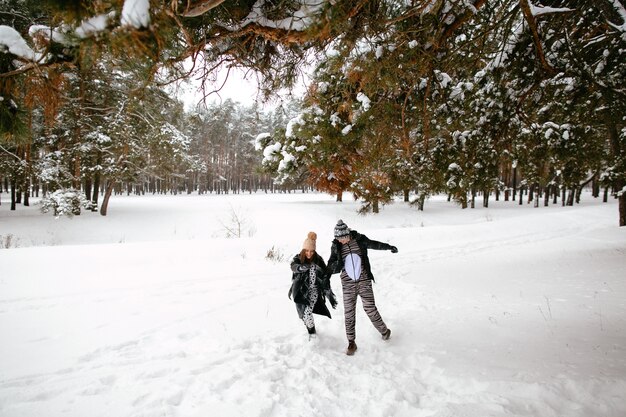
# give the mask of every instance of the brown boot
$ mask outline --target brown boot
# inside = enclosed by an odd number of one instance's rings
[[[354,341],[350,341],[348,347],[346,351],[346,355],[350,356],[354,355],[355,351],[357,350],[357,346],[355,342]]]

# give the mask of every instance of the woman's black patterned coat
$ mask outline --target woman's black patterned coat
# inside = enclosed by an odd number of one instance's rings
[[[310,263],[302,263],[299,254],[294,257],[291,263],[292,277],[292,284],[288,294],[291,299],[292,294],[300,318],[302,319],[304,310],[309,304],[309,268],[304,271],[299,271],[299,267],[303,265],[311,267],[316,269],[316,285],[318,293],[317,301],[313,309],[313,313],[326,316],[330,318],[331,315],[325,303],[327,296],[333,308],[337,305],[335,299],[330,287],[328,277],[326,274],[326,265],[323,259],[316,252]],[[315,265],[320,267],[316,268]]]

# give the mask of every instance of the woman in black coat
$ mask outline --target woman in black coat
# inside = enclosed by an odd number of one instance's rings
[[[292,277],[292,284],[288,295],[293,297],[299,317],[303,320],[309,334],[309,338],[315,337],[316,332],[313,314],[323,315],[331,318],[330,312],[325,304],[326,298],[328,297],[332,307],[335,308],[337,303],[329,285],[329,277],[326,272],[326,265],[323,259],[316,252],[316,241],[317,235],[313,232],[309,232],[307,238],[303,243],[303,247],[300,253],[294,257],[291,263]]]

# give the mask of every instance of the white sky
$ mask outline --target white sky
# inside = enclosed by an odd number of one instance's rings
[[[280,93],[278,97],[267,103],[262,103],[262,97],[260,97],[258,89],[257,75],[251,71],[247,73],[240,69],[232,69],[226,80],[227,70],[221,71],[215,83],[207,86],[206,92],[217,89],[225,82],[223,88],[217,93],[212,94],[206,98],[207,104],[212,103],[219,103],[229,98],[234,101],[246,105],[251,105],[258,100],[262,107],[269,108],[276,106],[280,101],[289,99],[289,92],[285,91]],[[201,102],[205,93],[201,88],[201,82],[195,77],[178,86],[176,95],[184,102],[187,109],[192,109]],[[305,90],[305,81],[302,81],[292,94],[295,96],[302,96]]]
[[[254,74],[250,74],[246,77],[242,70],[232,69],[223,88],[217,93],[207,97],[207,103],[224,101],[229,98],[246,105],[250,105],[257,99],[258,91],[258,86]],[[205,92],[202,91],[200,81],[196,79],[193,79],[181,86],[180,95],[187,108],[192,108],[198,104],[203,98]],[[215,84],[211,86],[206,86],[217,90],[224,81],[226,76],[226,71],[222,71]],[[207,94],[210,88],[207,88]]]

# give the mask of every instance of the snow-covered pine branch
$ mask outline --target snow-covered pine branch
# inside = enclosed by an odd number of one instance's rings
[[[310,26],[326,3],[325,0],[299,0],[300,8],[287,17],[280,19],[272,19],[267,17],[264,11],[267,1],[265,0],[257,0],[249,14],[239,24],[230,26],[225,24],[223,27],[233,32],[241,30],[249,25],[257,25],[262,27],[292,31],[291,30],[302,32]]]
[[[620,25],[615,24],[611,22],[608,22],[611,26],[623,33],[626,33],[626,9],[619,0],[608,0],[613,6],[622,19],[622,24]]]
[[[41,53],[36,52],[31,48],[20,34],[14,28],[4,25],[0,25],[0,52],[10,53],[23,61],[36,62],[42,61],[44,57]]]

